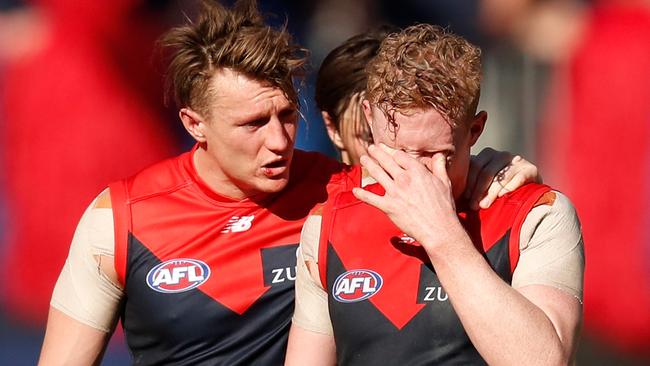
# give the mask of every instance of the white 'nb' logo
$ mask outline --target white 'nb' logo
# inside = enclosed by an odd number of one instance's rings
[[[222,233],[237,232],[241,232],[249,230],[252,226],[252,222],[255,216],[251,215],[249,216],[233,216],[229,221],[225,227],[221,232]]]

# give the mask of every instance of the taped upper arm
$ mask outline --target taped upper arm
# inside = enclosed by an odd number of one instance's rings
[[[70,251],[55,287],[52,297],[51,306],[71,317],[87,325],[104,332],[111,332],[116,322],[119,311],[120,302],[123,296],[123,290],[118,282],[113,262],[114,250],[114,236],[112,210],[106,207],[107,203],[108,189],[92,202],[84,213],[77,227],[70,247]],[[110,196],[108,202],[110,208]]]
[[[333,334],[327,301],[327,294],[320,282],[318,263],[318,249],[322,216],[318,215],[310,215],[305,223],[301,235],[301,242],[297,260],[297,274],[295,286],[296,292],[295,309],[293,318],[293,322],[302,328],[313,332],[330,335]]]
[[[518,288],[530,285],[544,285],[559,289],[573,296],[582,301],[584,270],[584,249],[580,224],[575,209],[567,197],[557,192],[550,192],[554,195],[541,196],[542,203],[533,208],[522,225],[520,240],[520,257],[517,267],[513,273],[512,286]]]
[[[512,286],[524,296],[544,312],[553,325],[566,355],[570,358],[576,347],[582,316],[582,302],[584,267],[584,250],[580,224],[574,208],[567,197],[558,192],[549,192],[540,198],[536,205],[530,212],[522,226],[520,240],[520,259],[513,275]]]
[[[114,263],[114,240],[104,240],[98,242],[95,249],[100,254],[95,254],[94,257],[100,268],[102,273],[108,277],[117,287],[120,287],[118,278]],[[104,208],[107,209],[112,209],[112,204],[108,187],[98,196],[94,203],[93,208],[98,209]]]

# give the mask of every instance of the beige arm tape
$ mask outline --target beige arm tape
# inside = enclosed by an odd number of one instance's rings
[[[517,266],[513,274],[512,287],[517,288],[529,285],[545,285],[560,289],[583,301],[584,249],[580,224],[573,206],[567,197],[555,191],[556,198],[551,205],[545,204],[533,208],[523,223],[520,235],[520,258]]]
[[[96,205],[106,191],[87,208],[78,225],[73,238],[68,256],[54,289],[50,305],[73,318],[100,331],[111,332],[117,321],[120,302],[123,296],[123,289],[105,275],[100,268],[100,258],[112,260],[114,253],[114,238],[112,209]]]
[[[320,282],[317,262],[318,258],[318,249],[322,217],[317,215],[311,215],[306,220],[301,233],[301,242],[297,260],[297,276],[295,284],[296,297],[293,323],[302,328],[310,331],[323,334],[332,335],[333,331],[329,314],[327,295]]]

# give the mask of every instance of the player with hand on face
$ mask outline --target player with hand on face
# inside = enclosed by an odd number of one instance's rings
[[[359,158],[366,153],[368,145],[372,143],[372,136],[362,108],[367,81],[366,65],[376,56],[383,39],[398,28],[387,26],[383,26],[376,29],[351,37],[328,54],[319,68],[315,91],[315,100],[320,110],[330,139],[338,151],[343,162],[347,164],[359,164]],[[541,179],[535,166],[521,157],[512,155],[508,152],[485,148],[476,156],[472,155],[465,193],[473,209],[486,208],[497,198],[534,179],[541,184]],[[498,184],[493,184],[493,178],[500,173]]]
[[[387,36],[368,70],[368,88],[362,105],[375,142],[360,161],[377,183],[332,196],[321,211],[308,218],[302,233],[296,285],[296,304],[286,364],[338,365],[480,364],[503,365],[570,365],[579,335],[584,262],[582,236],[575,211],[566,197],[541,184],[528,184],[496,200],[489,208],[471,211],[464,196],[470,163],[470,149],[482,133],[488,114],[477,111],[480,88],[480,50],[462,38],[424,23]]]

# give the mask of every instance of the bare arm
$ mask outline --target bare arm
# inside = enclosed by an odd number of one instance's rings
[[[499,278],[482,257],[469,243],[465,248],[453,248],[454,252],[440,253],[432,257],[432,262],[441,282],[448,294],[453,306],[473,344],[489,364],[498,365],[524,364],[529,365],[568,365],[575,350],[581,316],[581,305],[578,299],[559,289],[542,285],[531,285],[515,290]]]
[[[311,215],[305,222],[301,235],[301,246],[298,252],[296,276],[296,297],[295,308],[292,325],[290,332],[285,364],[292,366],[310,365],[319,366],[331,366],[336,364],[335,344],[328,309],[327,294],[320,284],[317,261],[318,255],[318,246],[321,223],[321,217],[317,215]]]
[[[114,240],[112,214],[108,193],[104,192],[94,201],[81,218],[73,239],[68,257],[53,292],[45,337],[38,365],[90,365],[99,364],[105,348],[117,322],[118,310],[124,293],[118,283],[113,260],[114,250]]]
[[[317,366],[332,366],[336,365],[335,350],[335,343],[332,335],[318,333],[304,329],[294,323],[291,327],[285,365],[290,366],[300,366],[304,365]]]
[[[38,364],[43,365],[98,365],[107,343],[110,337],[110,334],[94,328],[80,322],[51,306],[50,308],[46,333]]]
[[[417,239],[426,250],[441,282],[470,339],[486,361],[492,365],[562,365],[570,363],[575,347],[581,316],[581,305],[579,300],[563,291],[549,286],[539,285],[526,286],[517,290],[502,281],[476,249],[456,216],[450,181],[446,174],[445,159],[441,154],[436,155],[428,169],[404,153],[398,152],[392,157],[376,147],[368,149],[372,159],[364,157],[361,162],[387,191],[383,197],[356,188],[354,193],[360,199],[382,210],[408,235]],[[431,202],[422,206],[421,202]]]

